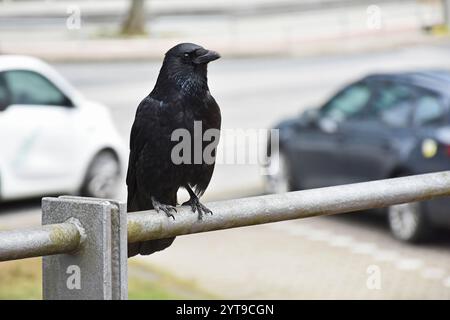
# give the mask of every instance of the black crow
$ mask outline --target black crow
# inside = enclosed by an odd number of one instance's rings
[[[220,58],[219,54],[192,43],[181,43],[170,49],[166,54],[154,89],[138,106],[130,137],[130,154],[126,181],[128,188],[128,212],[153,209],[175,219],[177,200],[177,192],[180,187],[186,188],[190,196],[190,200],[182,204],[191,206],[193,211],[198,213],[200,220],[202,215],[211,211],[199,202],[199,198],[205,191],[210,181],[214,168],[214,161],[194,161],[194,154],[188,155],[189,160],[182,163],[172,160],[172,151],[177,142],[172,137],[174,130],[183,129],[191,134],[191,143],[194,143],[194,124],[201,124],[201,136],[208,129],[220,130],[221,118],[219,106],[209,92],[207,81],[207,63]],[[128,256],[139,254],[147,255],[164,249],[171,245],[175,237],[132,244],[128,245]],[[214,158],[218,140],[217,136],[212,153]],[[205,142],[201,141],[201,152],[207,146]],[[195,150],[193,145],[191,148],[182,152],[187,152]]]

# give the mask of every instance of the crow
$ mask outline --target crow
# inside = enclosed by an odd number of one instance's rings
[[[209,90],[207,80],[207,64],[221,56],[216,52],[191,43],[181,43],[170,49],[166,54],[155,86],[149,95],[142,100],[137,109],[130,137],[130,153],[126,181],[128,190],[127,211],[131,212],[154,209],[158,212],[164,212],[167,216],[175,219],[178,188],[185,188],[191,198],[182,205],[189,205],[193,212],[197,211],[199,220],[203,214],[212,213],[207,207],[200,203],[199,198],[207,188],[214,170],[216,140],[212,153],[213,161],[193,161],[194,154],[188,155],[189,160],[182,163],[174,162],[172,156],[172,150],[178,142],[171,137],[176,129],[185,129],[190,135],[190,143],[194,143],[195,123],[200,123],[202,137],[207,129],[220,130],[221,116],[219,107]],[[168,238],[159,240],[152,240],[128,245],[128,257],[138,254],[147,255],[162,250],[170,246],[176,238]],[[200,141],[202,152],[206,146],[205,141]],[[183,152],[189,152],[189,148]]]

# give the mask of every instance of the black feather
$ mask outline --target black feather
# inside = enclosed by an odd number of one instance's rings
[[[175,206],[177,202],[177,192],[179,188],[187,185],[193,188],[199,197],[204,193],[211,179],[215,163],[209,164],[203,162],[199,164],[174,164],[171,159],[171,151],[178,141],[171,141],[173,130],[182,128],[187,129],[193,138],[194,121],[202,121],[202,132],[211,129],[220,129],[221,121],[220,109],[216,102],[209,92],[207,81],[207,58],[211,56],[210,51],[193,44],[179,44],[167,52],[155,86],[151,93],[141,101],[137,109],[130,137],[130,151],[128,169],[126,181],[128,188],[128,212],[147,210],[153,209],[152,197],[162,204]],[[172,244],[174,237],[169,239],[155,240],[129,245],[129,256],[139,254],[150,254],[164,249]],[[217,59],[218,55],[214,54],[210,60]],[[210,142],[204,142],[203,148]]]

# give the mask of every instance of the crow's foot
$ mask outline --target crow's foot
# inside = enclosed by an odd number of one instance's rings
[[[163,211],[167,216],[173,218],[175,221],[175,218],[173,214],[171,213],[172,211],[175,213],[177,212],[176,208],[174,206],[170,205],[163,204],[159,202],[153,197],[151,198],[153,206],[156,212],[158,212]]]
[[[198,219],[201,220],[202,220],[203,214],[213,214],[212,211],[202,204],[200,202],[198,198],[199,197],[191,197],[188,201],[182,204],[183,205],[189,205],[194,213],[198,211]]]

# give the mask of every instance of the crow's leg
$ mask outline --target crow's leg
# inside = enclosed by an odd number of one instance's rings
[[[172,211],[176,213],[177,211],[175,207],[170,205],[163,204],[158,201],[152,196],[151,199],[153,206],[157,213],[158,212],[163,211],[167,216],[173,218],[175,221],[175,218],[173,214],[170,212]]]
[[[197,196],[190,187],[189,185],[186,185],[185,188],[188,192],[190,196],[190,199],[186,202],[181,205],[190,205],[192,210],[194,213],[198,210],[198,219],[202,221],[203,214],[213,214],[212,211],[202,204],[200,202],[198,197]]]

